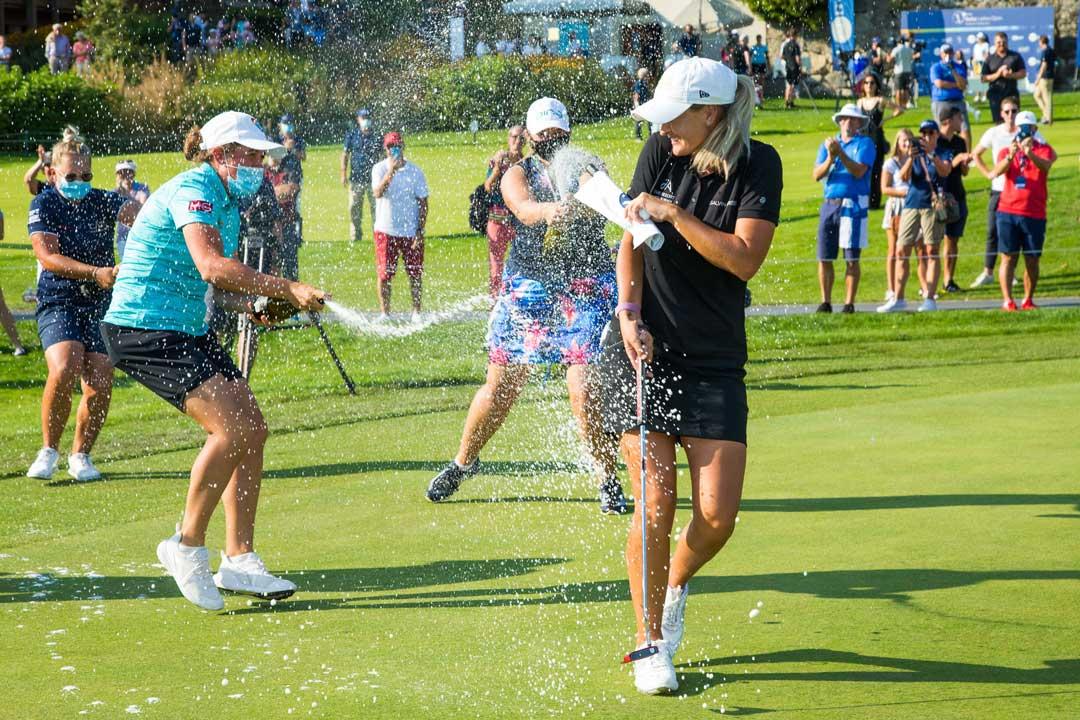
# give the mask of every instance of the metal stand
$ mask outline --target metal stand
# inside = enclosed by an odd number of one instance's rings
[[[261,327],[254,323],[246,312],[238,315],[238,366],[245,380],[249,380],[258,346],[258,336],[263,332],[300,329],[315,327],[350,395],[356,395],[355,384],[348,374],[323,327],[318,312],[307,312],[309,322],[265,327]],[[258,272],[265,272],[265,242],[260,242],[257,268]],[[243,241],[242,257],[244,262],[248,264],[251,250],[249,238],[245,237]]]

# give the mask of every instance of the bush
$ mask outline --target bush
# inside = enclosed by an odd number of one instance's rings
[[[115,90],[107,87],[92,87],[70,72],[52,76],[46,67],[27,74],[13,68],[0,79],[0,135],[25,134],[31,144],[54,141],[63,125],[74,124],[89,136],[116,132],[116,109],[120,104]]]
[[[489,56],[454,64],[437,66],[431,69],[416,88],[399,85],[379,95],[377,104],[410,108],[403,123],[414,129],[453,130],[466,129],[474,118],[483,127],[504,127],[522,120],[529,105],[533,100],[546,95],[556,97],[567,105],[573,122],[598,120],[623,113],[628,109],[628,90],[621,81],[605,73],[594,61],[576,58],[540,57],[529,58]]]
[[[747,6],[756,14],[763,18],[767,23],[781,29],[797,28],[801,31],[817,32],[825,28],[827,24],[827,0],[747,0]]]

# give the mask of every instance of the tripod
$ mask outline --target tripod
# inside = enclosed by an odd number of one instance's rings
[[[258,337],[261,332],[301,329],[315,327],[350,395],[356,395],[355,384],[348,374],[340,358],[337,354],[321,322],[319,313],[312,311],[307,313],[308,322],[295,323],[265,327],[258,326],[246,312],[238,315],[238,341],[237,352],[239,368],[245,380],[249,380],[258,347]],[[242,259],[244,263],[256,268],[259,272],[266,272],[266,244],[264,238],[253,238],[249,235],[245,235],[242,241]],[[256,248],[258,255],[257,265],[251,265],[252,253]],[[253,248],[253,240],[258,245]]]

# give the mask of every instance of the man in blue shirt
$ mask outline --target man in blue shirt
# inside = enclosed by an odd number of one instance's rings
[[[966,65],[953,61],[953,48],[946,42],[939,47],[939,61],[930,68],[932,111],[933,118],[941,118],[945,111],[951,108],[957,108],[962,112],[963,122],[960,134],[967,146],[971,147],[970,127],[964,94],[967,87],[967,70]]]
[[[373,130],[370,114],[365,107],[356,112],[357,126],[350,129],[345,136],[343,153],[341,160],[341,182],[350,192],[351,239],[355,242],[362,241],[363,201],[366,196],[374,218],[375,199],[372,193],[371,176],[372,168],[385,157],[381,136]]]
[[[816,311],[826,313],[832,312],[831,296],[834,279],[833,263],[843,247],[846,264],[844,313],[852,313],[860,276],[859,258],[862,250],[867,245],[870,178],[877,150],[872,139],[863,133],[869,119],[855,104],[848,104],[832,117],[840,129],[839,135],[826,138],[820,147],[812,174],[815,181],[824,180],[824,200],[820,212],[817,251],[822,302]]]

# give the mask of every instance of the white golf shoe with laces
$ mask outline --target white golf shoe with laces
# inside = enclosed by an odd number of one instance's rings
[[[688,584],[680,587],[674,587],[668,586],[663,610],[661,631],[669,651],[672,656],[677,652],[684,634],[685,610],[688,593]]]
[[[58,451],[52,448],[46,447],[39,451],[34,461],[28,470],[26,476],[32,478],[46,480],[50,480],[55,472],[59,459],[59,455]]]
[[[669,647],[665,640],[657,640],[652,643],[658,647],[659,652],[634,663],[635,688],[643,694],[654,695],[670,693],[678,690],[678,682]],[[646,647],[643,642],[638,648]]]
[[[297,588],[295,584],[288,580],[274,576],[267,569],[260,556],[255,551],[232,557],[222,553],[222,561],[218,572],[213,577],[214,584],[220,589],[235,593],[253,596],[263,599],[284,599],[294,594]]]
[[[188,547],[180,544],[180,533],[158,543],[157,554],[159,560],[176,582],[183,596],[192,603],[205,610],[216,611],[223,609],[224,605],[223,598],[215,586],[210,570],[208,552],[205,546],[199,547]]]
[[[102,477],[101,473],[94,464],[89,454],[85,453],[72,453],[68,458],[68,474],[78,482],[85,482],[97,480]]]

